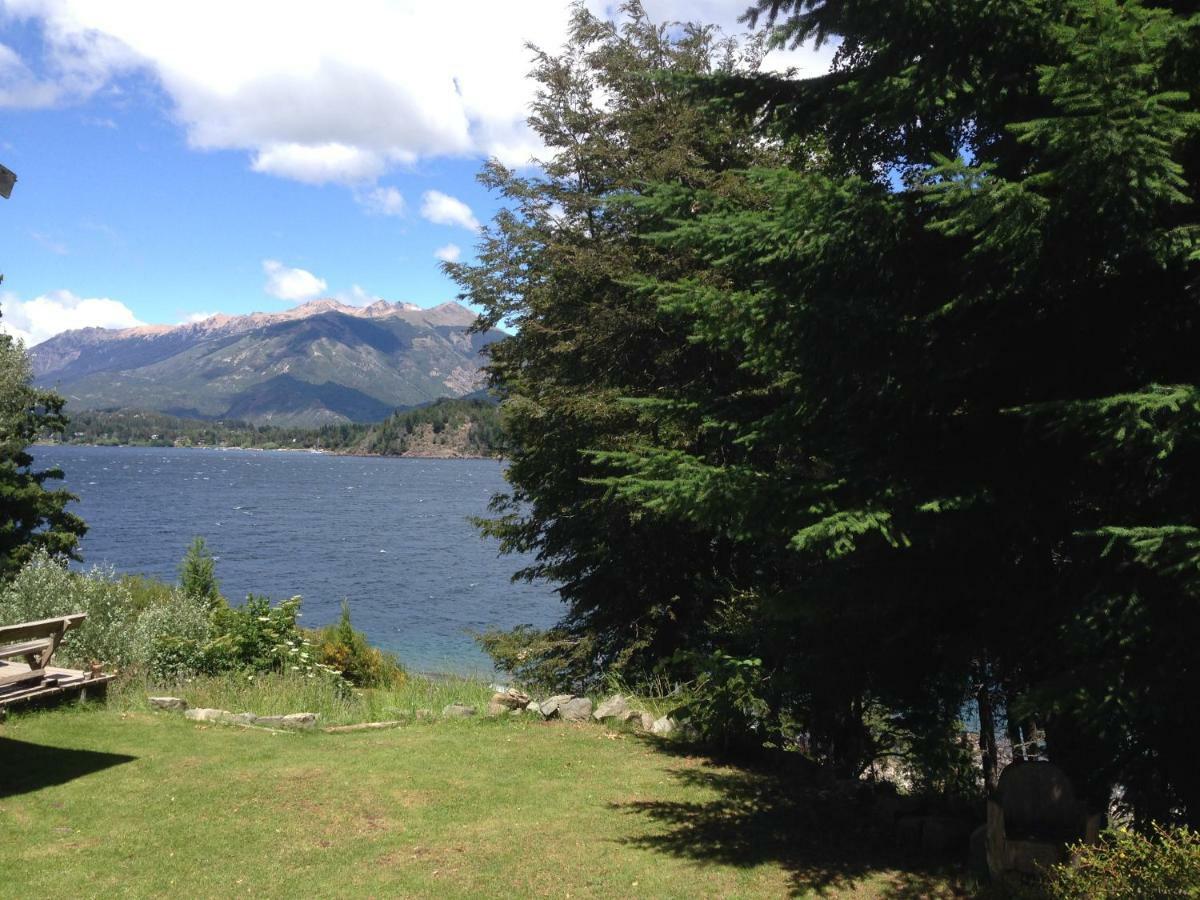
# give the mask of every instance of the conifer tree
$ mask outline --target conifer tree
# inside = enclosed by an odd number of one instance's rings
[[[601,453],[617,495],[747,543],[791,552],[787,567],[756,572],[754,593],[776,635],[788,622],[793,652],[769,659],[790,680],[806,729],[853,736],[855,720],[875,702],[932,735],[971,697],[987,717],[997,699],[1015,723],[1032,717],[1047,730],[1048,750],[1098,806],[1119,781],[1150,815],[1200,817],[1200,789],[1187,736],[1200,694],[1193,644],[1200,627],[1200,503],[1195,476],[1200,427],[1194,335],[1200,298],[1197,20],[1186,5],[1086,0],[997,4],[798,0],[760,4],[784,41],[837,36],[842,42],[831,74],[804,82],[736,75],[711,79],[705,89],[725,106],[753,112],[767,133],[803,149],[784,167],[748,169],[736,191],[665,183],[637,203],[642,215],[663,220],[656,247],[706,261],[704,270],[655,282],[660,308],[691,322],[690,343],[742,359],[744,371],[767,384],[758,408],[737,404],[739,385],[720,386],[711,396],[647,397],[678,431],[729,435],[721,446],[683,451],[649,441]],[[830,755],[849,765],[859,745],[845,739]]]
[[[77,498],[66,491],[49,489],[47,482],[63,478],[62,470],[55,468],[37,470],[28,447],[39,435],[64,431],[68,420],[62,413],[64,401],[59,395],[34,388],[28,359],[21,344],[5,333],[0,332],[0,582],[10,578],[37,550],[44,549],[52,554],[76,558],[78,540],[87,529],[80,518],[67,510],[67,505]]]

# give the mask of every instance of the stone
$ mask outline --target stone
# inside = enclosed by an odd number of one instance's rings
[[[177,697],[161,696],[153,696],[148,698],[150,705],[156,709],[174,711],[184,711],[188,709],[189,705],[186,700]]]
[[[666,736],[673,734],[676,730],[676,723],[668,716],[665,716],[653,721],[650,730],[653,735]]]
[[[318,716],[316,714],[303,712],[277,716],[258,717],[253,724],[267,727],[306,730],[315,728]]]
[[[441,714],[445,718],[464,718],[474,716],[477,712],[476,707],[468,705],[456,703],[452,703],[444,707]]]
[[[253,725],[257,723],[258,717],[249,712],[236,713],[238,714],[229,713],[219,719],[226,724],[249,725]]]
[[[493,698],[489,703],[486,712],[489,717],[494,717],[502,715],[510,711],[508,707]]]
[[[607,719],[615,719],[621,721],[626,721],[634,714],[623,695],[617,694],[605,700],[594,710],[593,717],[598,721],[603,721]]]
[[[560,705],[574,699],[574,695],[566,694],[555,695],[542,702],[539,707],[541,713],[544,718],[551,718],[558,714]]]
[[[497,692],[491,697],[491,702],[502,705],[508,709],[523,709],[532,701],[529,695],[514,688],[506,688]]]
[[[635,712],[636,724],[644,731],[651,731],[656,720],[654,715],[645,711]]]
[[[558,710],[559,715],[563,720],[571,722],[585,722],[591,718],[593,707],[592,701],[587,698],[573,698],[559,705]]]
[[[526,711],[530,713],[535,713],[541,715],[540,703],[532,699],[526,707]]]
[[[221,721],[226,717],[232,715],[224,710],[205,708],[190,708],[184,711],[184,717],[192,721],[209,722],[216,722]]]

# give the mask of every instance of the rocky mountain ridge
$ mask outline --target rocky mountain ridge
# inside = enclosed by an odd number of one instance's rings
[[[202,419],[228,419],[305,427],[348,421],[379,421],[395,409],[469,393],[482,385],[482,353],[487,345],[503,337],[503,332],[470,333],[476,315],[453,301],[427,309],[410,304],[381,301],[360,308],[324,298],[279,313],[256,313],[240,316],[218,315],[196,322],[172,326],[145,326],[116,330],[90,328],[64,332],[30,349],[36,383],[60,390],[68,399],[69,409],[142,409]]]

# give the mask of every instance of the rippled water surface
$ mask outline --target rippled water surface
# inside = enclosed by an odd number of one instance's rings
[[[204,535],[215,556],[223,594],[235,601],[254,591],[278,599],[301,594],[305,625],[323,625],[337,618],[341,598],[350,599],[353,622],[377,645],[396,651],[410,668],[422,671],[490,672],[490,663],[469,638],[469,631],[523,624],[550,625],[562,609],[550,586],[510,583],[510,575],[527,561],[517,557],[498,557],[496,543],[479,537],[467,518],[485,514],[489,498],[504,487],[501,464],[495,461],[356,458],[307,453],[136,448],[35,447],[36,465],[61,465],[69,488],[81,498],[75,509],[90,525],[81,546],[86,564],[111,564],[120,572],[150,574],[174,581],[179,561],[194,535]]]

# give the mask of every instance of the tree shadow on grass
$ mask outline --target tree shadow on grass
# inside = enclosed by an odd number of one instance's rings
[[[34,744],[0,736],[0,799],[64,783],[118,765],[135,760],[133,756],[95,751],[61,748]]]
[[[755,771],[718,765],[703,757],[689,756],[684,766],[670,772],[681,785],[716,792],[716,798],[702,802],[644,801],[616,804],[612,808],[647,819],[656,826],[646,834],[621,841],[626,844],[699,861],[748,868],[766,864],[781,865],[790,875],[792,892],[797,895],[853,890],[869,881],[875,896],[893,898],[966,897],[952,866],[931,864],[906,858],[895,849],[890,835],[882,834],[871,818],[870,799],[860,792],[817,783],[811,777],[791,771]],[[684,749],[660,743],[667,752],[687,753]]]

